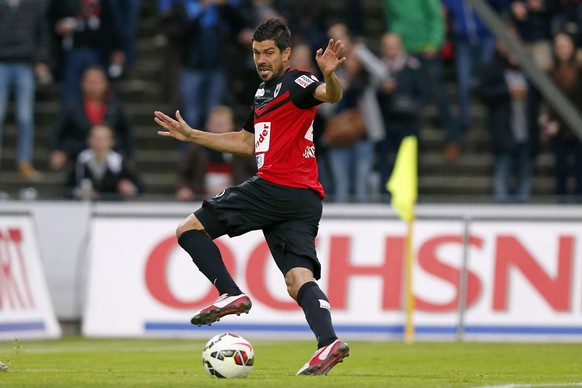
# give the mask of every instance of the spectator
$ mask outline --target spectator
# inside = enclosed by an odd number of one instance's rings
[[[534,151],[530,145],[538,133],[530,131],[532,127],[528,121],[527,102],[528,84],[524,74],[519,67],[517,60],[509,51],[505,44],[500,42],[492,59],[482,67],[479,89],[480,93],[488,112],[488,123],[492,141],[494,156],[494,198],[497,203],[525,203],[530,200],[531,188],[531,176]],[[516,185],[511,185],[514,180]]]
[[[366,85],[365,73],[361,64],[353,53],[354,46],[347,28],[344,24],[339,23],[331,26],[327,35],[335,41],[340,40],[344,43],[344,52],[347,59],[343,66],[335,72],[342,83],[344,91],[342,100],[337,104],[331,107],[336,109],[328,118],[322,140],[327,146],[334,188],[333,202],[349,202],[353,198],[356,202],[363,203],[370,201],[370,187],[374,156],[373,144],[367,137],[366,123],[361,111],[360,106]]]
[[[225,69],[229,77],[229,88],[230,104],[239,104],[244,105],[251,104],[254,100],[254,92],[258,88],[260,81],[256,76],[256,69],[252,53],[252,35],[255,27],[269,18],[280,18],[286,21],[292,13],[292,5],[291,0],[276,1],[270,0],[238,0],[237,12],[244,24],[243,28],[238,32],[236,41],[232,41],[229,47],[231,55],[238,59],[227,61]],[[294,43],[296,37],[301,35],[294,33],[292,37]]]
[[[377,144],[378,168],[380,172],[382,196],[387,197],[388,193],[385,186],[392,172],[396,157],[401,141],[407,136],[419,136],[420,122],[421,113],[424,106],[423,80],[420,61],[406,52],[399,34],[393,33],[387,33],[382,36],[381,44],[382,58],[387,69],[387,78],[380,83],[378,91],[378,98],[384,122],[385,132],[385,138]]]
[[[180,76],[182,69],[183,36],[179,15],[179,8],[180,0],[158,0],[158,13],[159,13],[157,42],[162,48],[161,55],[163,63],[161,67],[162,70],[160,75],[163,97],[164,101],[173,109],[181,106],[180,87]]]
[[[364,9],[365,7],[360,0],[347,0],[345,4],[345,8],[343,18],[346,22],[347,27],[352,33],[354,37],[363,37],[366,35],[365,32],[364,24],[366,24],[366,18],[364,14]]]
[[[329,11],[329,6],[325,1],[299,0],[295,0],[291,1],[287,0],[289,12],[286,13],[280,5],[281,13],[289,20],[289,24],[296,42],[298,38],[310,46],[312,52],[314,52],[319,48],[327,44],[327,35],[325,19]],[[275,5],[286,2],[274,1]]]
[[[568,180],[573,178],[574,188],[573,192],[575,201],[579,203],[582,202],[582,141],[572,129],[556,112],[551,105],[546,102],[545,106],[547,111],[540,119],[542,126],[543,134],[550,140],[554,155],[555,174],[556,180],[555,193],[559,202],[564,203],[571,199]],[[578,109],[582,111],[582,66],[576,62],[576,52],[573,39],[568,33],[557,33],[554,39],[555,62],[549,71],[549,75],[570,100]]]
[[[515,26],[517,30],[517,34],[535,64],[545,72],[552,66],[552,22],[558,14],[558,5],[557,0],[511,0],[511,5],[510,12]],[[528,108],[528,122],[531,127],[528,132],[535,133],[539,133],[538,120],[541,112],[540,109],[543,99],[541,94],[532,82],[528,82],[528,96],[527,100]],[[536,136],[535,143],[529,144],[533,148],[539,148],[539,136]]]
[[[98,64],[109,70],[108,74],[112,77],[120,76],[125,59],[122,49],[120,35],[115,23],[110,2],[119,0],[51,0],[49,14],[57,39],[58,47],[58,59],[57,74],[61,82],[60,93],[62,105],[64,106],[78,100],[81,96],[79,88],[80,80],[85,69],[92,65]]]
[[[255,21],[254,19],[255,24],[257,21],[266,20],[270,18],[280,18],[284,20],[288,20],[291,18],[293,11],[291,2],[287,0],[280,1],[276,0],[249,0],[242,6],[247,7],[251,7],[253,10]]]
[[[111,0],[112,12],[117,30],[119,31],[121,42],[121,48],[125,56],[124,67],[124,72],[131,72],[136,60],[136,39],[138,31],[142,4],[143,0]]]
[[[424,78],[423,87],[427,102],[436,103],[440,124],[446,134],[447,139],[458,139],[458,129],[453,120],[444,82],[444,72],[443,61],[440,54],[445,38],[445,19],[440,0],[383,0],[385,18],[389,31],[398,34],[402,40],[405,51],[418,58],[421,63],[421,73]],[[458,147],[447,147],[445,157],[450,160],[457,159],[459,151]]]
[[[50,164],[53,169],[61,169],[68,160],[75,161],[79,153],[85,148],[87,136],[91,127],[96,124],[107,121],[113,128],[117,142],[116,150],[122,153],[131,164],[133,160],[134,143],[132,136],[131,126],[125,114],[122,103],[109,89],[106,73],[101,67],[93,65],[85,70],[81,82],[82,96],[79,100],[67,105],[60,111],[53,129],[51,143]]]
[[[510,11],[519,37],[527,50],[534,61],[542,70],[547,71],[552,64],[552,51],[551,47],[552,33],[552,21],[557,11],[557,2],[554,0],[511,0]]]
[[[207,117],[209,110],[215,106],[223,103],[226,84],[225,55],[228,40],[242,30],[244,26],[244,21],[237,12],[234,0],[182,0],[174,3],[177,21],[182,39],[182,67],[180,83],[182,110],[185,120],[195,127],[202,127]]]
[[[480,66],[491,58],[495,49],[495,40],[489,31],[470,4],[463,0],[442,0],[450,22],[455,60],[459,109],[459,115],[457,125],[458,130],[447,139],[448,146],[444,154],[453,159],[458,154],[458,150],[460,137],[467,132],[471,123],[471,91],[475,88]],[[509,0],[488,0],[489,5],[499,12],[509,5]]]
[[[179,169],[176,199],[183,201],[203,200],[215,196],[230,186],[239,184],[256,174],[256,164],[253,157],[235,156],[211,150],[192,143]],[[207,132],[220,133],[226,133],[234,130],[234,119],[232,110],[226,106],[216,106],[210,112],[206,126]]]
[[[577,58],[579,62],[582,62],[582,1],[578,0],[559,0],[559,11],[555,16],[555,21],[557,21],[558,27],[558,31],[566,32],[574,38],[575,47],[577,48]]]
[[[5,119],[11,91],[15,94],[15,114],[19,129],[19,137],[17,157],[17,168],[22,177],[29,179],[38,179],[40,176],[33,166],[32,162],[35,126],[34,121],[35,81],[35,74],[40,79],[50,79],[51,75],[48,67],[49,47],[48,22],[46,18],[46,2],[37,0],[22,0],[9,2],[0,2],[0,155],[2,150],[2,129]]]
[[[70,173],[66,184],[68,196],[75,199],[108,200],[117,200],[134,198],[143,191],[142,184],[137,174],[121,154],[113,150],[114,142],[113,128],[105,122],[91,126],[87,140],[87,148],[78,155],[76,162]]]

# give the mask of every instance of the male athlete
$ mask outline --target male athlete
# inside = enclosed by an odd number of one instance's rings
[[[166,130],[157,131],[159,135],[196,143],[217,151],[243,155],[255,155],[258,169],[257,175],[238,186],[232,187],[211,199],[203,202],[202,207],[182,221],[176,231],[179,244],[191,257],[200,270],[216,287],[220,296],[214,303],[195,314],[191,321],[195,325],[212,324],[225,315],[247,313],[253,303],[238,287],[225,267],[219,250],[212,240],[226,234],[232,237],[260,228],[263,232],[275,262],[284,275],[288,293],[303,309],[308,323],[318,340],[318,349],[311,359],[298,371],[296,375],[326,375],[331,368],[348,356],[349,346],[337,338],[332,324],[329,300],[315,281],[320,278],[321,267],[315,252],[315,241],[322,212],[323,187],[319,184],[312,127],[317,105],[323,102],[334,103],[341,100],[343,90],[334,72],[347,59],[340,56],[343,46],[342,42],[330,40],[326,49],[318,49],[315,58],[324,78],[324,83],[306,71],[289,68],[291,36],[289,29],[280,19],[268,19],[254,30],[252,43],[253,57],[259,77],[263,81],[256,92],[253,107],[245,121],[242,131],[218,134],[192,129],[176,111],[176,120],[159,111],[155,111],[155,122]]]

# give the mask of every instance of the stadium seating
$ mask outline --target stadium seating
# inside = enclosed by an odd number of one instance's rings
[[[172,200],[175,187],[175,179],[179,156],[175,142],[158,138],[153,120],[153,110],[173,111],[175,107],[166,106],[162,100],[160,80],[162,59],[154,39],[157,31],[156,0],[145,0],[138,40],[138,58],[133,79],[116,81],[115,87],[125,102],[126,109],[134,126],[136,141],[136,162],[145,182],[146,194],[141,198],[155,200],[161,199]],[[474,127],[463,142],[459,159],[454,162],[447,162],[443,156],[445,145],[444,133],[437,127],[435,110],[432,106],[427,110],[421,135],[419,170],[419,202],[493,202],[492,187],[493,160],[488,142],[488,135],[485,128],[485,111],[479,104],[475,103],[473,107],[474,115]],[[37,93],[34,165],[44,174],[41,182],[28,182],[22,179],[16,170],[15,162],[17,127],[10,109],[4,132],[4,147],[0,162],[1,183],[0,190],[17,199],[21,190],[28,187],[35,187],[39,199],[61,199],[62,185],[65,177],[63,172],[51,171],[48,166],[48,148],[49,134],[58,109],[56,86],[40,88]],[[545,144],[537,160],[532,185],[532,202],[552,202],[553,182],[553,162]],[[371,47],[377,48],[377,39],[384,30],[381,8],[382,0],[363,0],[363,13],[366,22],[362,23]],[[447,69],[447,90],[453,103],[453,112],[456,112],[454,78],[453,69],[450,64]],[[329,16],[330,22],[341,20],[343,2],[328,1],[332,10]],[[247,110],[247,106],[234,107],[240,123]]]

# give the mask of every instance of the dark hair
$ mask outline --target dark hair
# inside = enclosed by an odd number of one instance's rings
[[[83,76],[90,71],[98,71],[102,72],[105,76],[107,79],[107,73],[106,69],[102,65],[96,64],[92,64],[88,66],[83,70]]]
[[[270,18],[261,23],[255,30],[252,37],[252,41],[262,42],[268,40],[273,40],[281,52],[290,47],[291,47],[291,32],[283,20],[278,18]]]

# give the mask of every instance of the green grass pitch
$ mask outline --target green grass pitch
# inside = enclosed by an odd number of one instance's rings
[[[0,373],[0,387],[260,387],[399,387],[471,387],[494,386],[517,387],[582,386],[582,343],[509,343],[417,342],[410,344],[399,342],[376,342],[350,341],[351,355],[325,376],[294,376],[295,372],[303,365],[315,350],[314,341],[273,341],[247,337],[255,348],[255,366],[249,377],[244,379],[210,379],[202,368],[201,353],[206,341],[189,339],[89,339],[77,337],[66,337],[53,341],[0,341],[0,360],[9,366],[8,372]]]

